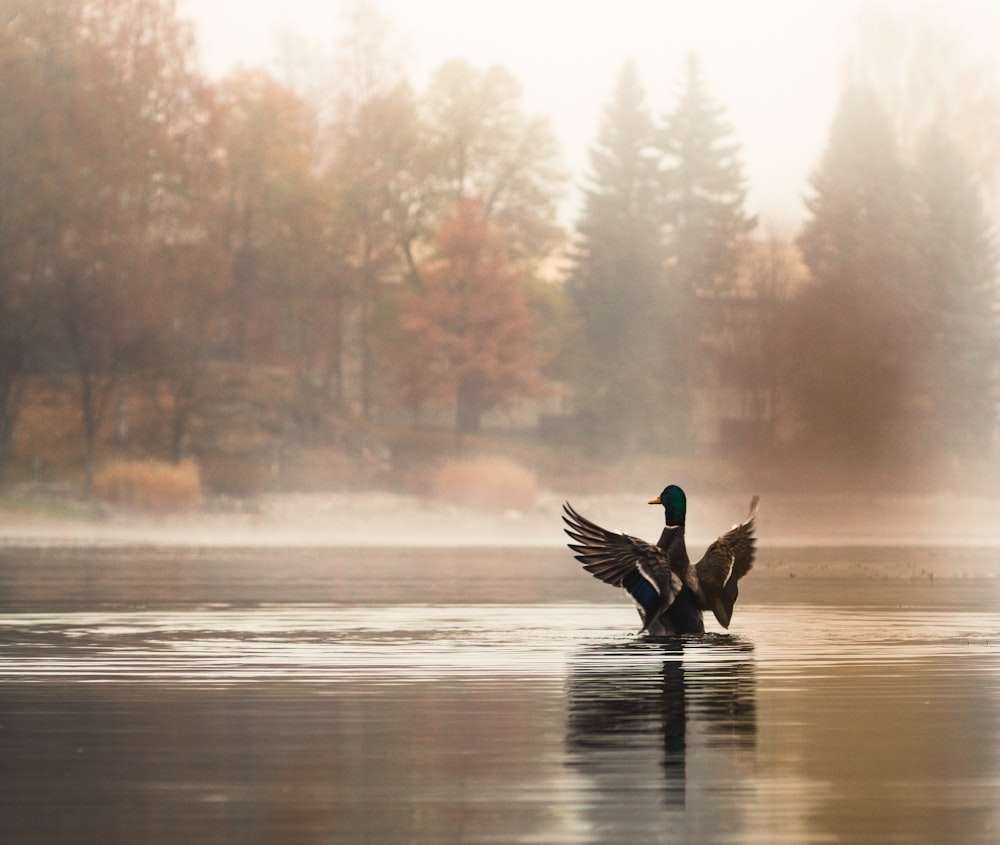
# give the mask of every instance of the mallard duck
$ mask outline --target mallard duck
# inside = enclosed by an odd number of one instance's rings
[[[623,533],[612,532],[583,517],[566,502],[563,507],[567,533],[574,542],[568,545],[585,569],[604,582],[625,589],[634,600],[643,623],[639,633],[647,632],[654,636],[704,632],[703,610],[711,610],[722,627],[728,629],[738,594],[738,582],[752,567],[755,555],[754,523],[759,499],[753,496],[747,518],[714,541],[697,564],[691,566],[685,543],[686,497],[681,487],[670,485],[648,503],[664,507],[665,526],[656,545]]]

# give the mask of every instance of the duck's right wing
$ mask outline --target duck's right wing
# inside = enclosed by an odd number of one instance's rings
[[[567,544],[586,570],[605,583],[625,589],[639,606],[644,623],[643,630],[671,605],[682,587],[681,579],[671,570],[666,551],[657,546],[623,533],[612,532],[583,517],[565,502],[563,520],[566,524],[565,532],[575,542]]]

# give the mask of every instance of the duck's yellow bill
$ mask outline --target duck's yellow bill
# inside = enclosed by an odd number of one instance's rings
[[[662,504],[660,497],[656,497],[648,502],[648,504],[653,505],[658,504]]]

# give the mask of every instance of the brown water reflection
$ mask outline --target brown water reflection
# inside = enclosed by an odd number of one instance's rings
[[[324,576],[318,551],[301,566],[280,555],[274,560],[277,600],[263,604],[269,584],[262,554],[234,589],[219,574],[239,567],[183,561],[182,599],[170,601],[171,559],[162,549],[155,557],[98,561],[97,570],[116,573],[114,591],[130,600],[105,600],[92,580],[81,586],[72,574],[94,572],[82,550],[42,569],[58,575],[47,595],[40,584],[14,590],[0,569],[0,840],[1,843],[459,842],[903,842],[994,843],[1000,840],[1000,631],[996,579],[848,583],[815,579],[758,580],[734,620],[734,633],[653,642],[634,639],[635,614],[629,604],[549,598],[557,577],[546,568],[539,597],[530,602],[530,567],[545,556],[510,561],[513,574],[497,571],[498,553],[471,560],[468,551],[441,552],[434,562],[436,581],[425,596],[412,576],[411,602],[398,600],[399,583],[356,555]],[[364,602],[340,582],[361,570],[380,602]],[[136,606],[144,576],[157,586],[155,601]],[[13,566],[18,586],[27,584],[31,558]],[[252,602],[212,601],[236,591]],[[446,579],[460,574],[453,594]],[[467,600],[478,583],[480,601]]]

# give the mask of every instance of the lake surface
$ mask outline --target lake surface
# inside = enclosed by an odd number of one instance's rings
[[[1000,553],[986,550],[789,550],[746,578],[730,631],[661,641],[637,639],[638,616],[623,596],[586,576],[563,550],[0,548],[0,843],[636,843],[1000,843],[1000,578]],[[880,578],[871,561],[886,560],[905,573],[907,556],[922,562],[910,578]],[[927,561],[946,557],[954,576],[967,556],[973,577],[932,577]]]

